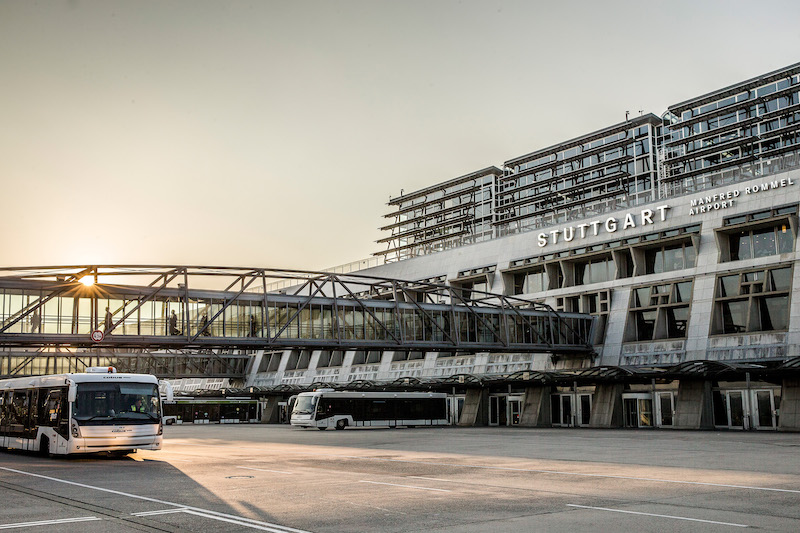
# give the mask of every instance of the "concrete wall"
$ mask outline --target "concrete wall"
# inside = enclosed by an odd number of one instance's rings
[[[708,381],[692,381],[682,380],[679,385],[675,409],[674,429],[713,429],[712,383]]]
[[[483,426],[488,425],[488,391],[480,389],[468,389],[466,395],[465,400],[458,423],[459,426]]]
[[[547,386],[539,386],[526,388],[521,417],[519,425],[527,427],[549,427],[552,425],[551,416],[551,387]]]
[[[589,426],[593,428],[618,428],[624,426],[622,394],[624,389],[624,384],[602,384],[597,386],[595,392],[592,402],[592,409]]]

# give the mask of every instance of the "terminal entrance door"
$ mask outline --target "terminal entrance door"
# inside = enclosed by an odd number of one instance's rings
[[[465,396],[461,395],[455,396],[448,396],[447,400],[448,420],[451,425],[456,425],[459,423],[460,417],[463,407],[465,400]]]
[[[590,422],[592,398],[592,395],[588,393],[564,393],[551,395],[551,422],[554,427],[575,427],[588,426]]]
[[[625,418],[625,427],[641,428],[653,426],[652,407],[652,396],[648,393],[630,393],[623,395],[623,410]]]
[[[673,426],[674,402],[673,392],[657,392],[657,401],[655,405],[656,409],[656,425],[659,427],[668,426]]]
[[[746,408],[745,404],[746,398],[743,390],[730,390],[726,391],[716,391],[713,393],[714,415],[714,424],[718,427],[726,427],[730,429],[749,429],[745,416]]]
[[[774,391],[770,389],[764,390],[751,390],[751,401],[753,408],[752,418],[754,429],[769,430],[777,429],[778,425],[778,413],[780,396],[774,396]]]
[[[521,417],[522,399],[521,395],[491,395],[489,398],[489,426],[505,426],[518,425]]]

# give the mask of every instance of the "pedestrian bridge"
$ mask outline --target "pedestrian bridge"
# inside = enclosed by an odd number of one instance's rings
[[[592,316],[558,312],[547,306],[503,295],[470,291],[438,284],[371,277],[366,275],[268,269],[197,266],[89,266],[0,268],[0,372],[1,376],[76,371],[87,361],[86,367],[106,363],[174,377],[181,375],[242,376],[252,351],[293,349],[386,350],[591,354]],[[141,362],[169,358],[162,372]],[[45,372],[33,368],[46,359]]]

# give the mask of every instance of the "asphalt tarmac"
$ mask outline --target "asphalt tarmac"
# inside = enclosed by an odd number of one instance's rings
[[[767,432],[692,432],[676,431],[501,428],[355,428],[321,431],[274,425],[183,425],[165,427],[165,444],[161,451],[141,451],[124,458],[95,457],[45,458],[18,452],[0,452],[0,528],[16,531],[102,532],[175,531],[332,533],[381,532],[467,533],[611,531],[731,531],[745,529],[800,532],[800,434]]]

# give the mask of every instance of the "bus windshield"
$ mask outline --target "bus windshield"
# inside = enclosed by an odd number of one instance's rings
[[[292,413],[295,414],[311,414],[314,412],[316,401],[316,396],[303,396],[301,395],[297,397]]]
[[[74,418],[87,426],[91,424],[100,425],[112,423],[143,424],[158,422],[161,418],[161,411],[158,387],[150,383],[78,383],[77,388],[77,395],[74,407]]]

